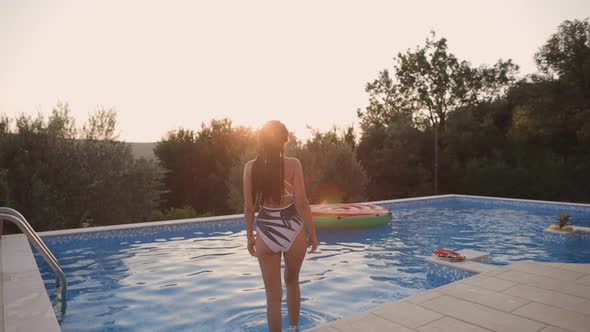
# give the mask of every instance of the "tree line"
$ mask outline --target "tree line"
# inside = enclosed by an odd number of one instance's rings
[[[81,128],[77,128],[68,104],[57,104],[49,117],[20,115],[12,119],[5,116],[0,118],[0,205],[15,208],[24,215],[36,230],[60,229],[144,221],[149,220],[151,211],[158,206],[163,172],[162,168],[154,161],[133,158],[129,145],[116,139],[116,114],[112,110],[98,109]]]
[[[367,108],[358,112],[363,130],[357,154],[371,179],[368,188],[369,198],[401,197],[430,194],[438,187],[438,193],[455,193],[537,199],[590,202],[590,94],[590,21],[582,20],[564,21],[535,55],[538,72],[519,79],[515,78],[519,67],[510,60],[499,60],[495,65],[474,67],[448,51],[446,39],[432,35],[423,46],[397,55],[393,71],[383,70],[375,80],[367,84],[370,102]]]
[[[564,21],[535,54],[538,72],[522,77],[518,76],[519,67],[510,60],[499,59],[494,65],[474,66],[449,51],[446,39],[432,33],[421,46],[396,54],[392,68],[382,70],[377,77],[366,85],[369,102],[367,108],[357,111],[361,131],[357,134],[352,127],[312,132],[311,138],[303,142],[291,134],[286,153],[301,160],[304,170],[307,194],[312,203],[365,201],[450,193],[582,202],[590,202],[590,22],[586,20]],[[155,160],[133,158],[129,146],[116,138],[116,113],[100,108],[81,128],[77,128],[66,104],[58,104],[48,118],[21,115],[13,119],[0,117],[0,205],[15,207],[25,214],[37,230],[53,229],[236,213],[242,210],[242,171],[244,163],[256,156],[256,130],[234,125],[230,119],[213,120],[197,129],[182,128],[168,132],[154,147]]]

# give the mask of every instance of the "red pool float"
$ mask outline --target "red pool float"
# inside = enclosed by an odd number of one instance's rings
[[[464,256],[457,252],[447,249],[436,249],[431,252],[435,255],[435,256],[455,261],[459,261],[465,259],[465,256]]]

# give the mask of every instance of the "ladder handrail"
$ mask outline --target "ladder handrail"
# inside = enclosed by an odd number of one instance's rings
[[[48,256],[46,259],[52,260],[55,265],[59,266],[59,262],[53,254],[30,225],[24,216],[16,210],[10,208],[4,207],[0,207],[0,213],[7,214],[11,215],[20,219],[24,221],[23,226],[27,228],[29,233],[31,233],[31,236],[35,237],[36,239],[45,250]],[[21,229],[25,234],[27,233]]]
[[[44,258],[56,274],[56,303],[54,307],[59,322],[65,314],[67,296],[67,281],[65,275],[56,258],[53,254],[23,216],[17,211],[13,209],[5,207],[0,207],[0,222],[5,221],[9,221],[18,226],[21,231],[25,234],[30,242],[34,245],[37,250]]]

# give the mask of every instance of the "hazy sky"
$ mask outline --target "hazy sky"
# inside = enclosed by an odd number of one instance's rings
[[[236,124],[258,126],[270,119],[280,119],[300,137],[307,137],[306,124],[322,130],[357,123],[356,110],[367,105],[365,84],[376,77],[380,70],[392,67],[395,54],[423,43],[431,29],[448,39],[450,51],[475,65],[492,64],[499,58],[511,58],[520,65],[522,74],[536,71],[533,55],[563,20],[590,17],[590,0],[476,1],[342,1],[222,1],[60,1],[0,0],[0,112],[8,115],[46,113],[60,100],[69,103],[79,125],[99,106],[112,107],[118,112],[120,138],[130,141],[157,141],[170,130],[180,127],[195,129],[212,118],[230,117]]]

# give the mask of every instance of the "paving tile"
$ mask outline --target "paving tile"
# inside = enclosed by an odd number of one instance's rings
[[[578,272],[543,265],[533,262],[526,261],[524,262],[518,262],[510,265],[510,269],[524,272],[538,275],[547,277],[558,280],[567,281],[573,281],[578,279],[584,275]]]
[[[516,331],[521,332],[536,332],[546,325],[535,321],[491,308],[471,302],[444,295],[423,303],[420,305],[427,308],[466,322],[498,332],[512,332]]]
[[[590,316],[536,302],[532,302],[514,311],[513,313],[525,317],[549,324],[555,326],[573,331],[587,332],[590,327]]]
[[[415,331],[373,314],[368,313],[368,314],[353,315],[352,317],[345,318],[332,323],[331,326],[342,332],[356,332],[360,331],[365,332],[380,332],[384,331],[399,332],[410,332]]]
[[[419,332],[490,332],[492,331],[460,320],[459,320],[446,316],[434,321],[418,329]]]
[[[558,327],[552,326],[548,326],[539,331],[540,332],[571,332],[568,330],[562,329]]]
[[[59,326],[55,317],[55,314],[47,296],[47,292],[40,280],[30,279],[26,280],[12,281],[4,282],[3,292],[4,300],[7,304],[3,309],[7,331],[17,330],[18,331],[59,331]]]
[[[441,265],[450,267],[456,269],[477,273],[491,272],[497,269],[497,267],[493,265],[480,263],[480,262],[468,260],[456,261],[451,261],[439,258],[434,256],[431,256],[424,259],[428,262]]]
[[[415,304],[406,302],[395,302],[382,305],[371,312],[376,315],[377,315],[401,325],[411,328],[416,328],[443,317],[441,314],[421,307]]]
[[[559,268],[566,264],[565,263],[551,262],[535,262],[536,264],[544,266],[558,268]]]
[[[493,270],[486,272],[485,272],[480,275],[491,276],[495,276],[501,273],[503,273],[508,271],[511,269],[508,267],[499,267],[494,270]]]
[[[4,282],[18,280],[23,280],[33,278],[39,274],[39,272],[37,271],[28,271],[26,272],[21,272],[15,273],[3,272],[2,275],[2,279]]]
[[[331,326],[327,325],[326,326],[322,326],[315,328],[307,330],[304,331],[308,332],[338,332],[340,331],[335,328]]]
[[[57,321],[46,290],[40,275],[29,244],[24,235],[18,235],[3,236],[0,242],[2,261],[2,286],[3,300],[6,305],[3,308],[5,331],[42,331],[46,332],[61,331]]]
[[[575,282],[581,284],[588,286],[590,286],[590,275],[584,275],[584,276],[576,280]]]
[[[590,264],[579,264],[571,263],[567,263],[559,267],[562,269],[573,271],[586,274],[590,274]]]
[[[31,302],[39,302],[47,305],[51,308],[47,295],[47,291],[42,283],[33,278],[24,280],[6,281],[4,282],[3,297],[6,306],[4,306],[5,316],[12,309],[16,307],[22,311],[27,311],[22,309],[28,308]]]
[[[477,303],[503,311],[510,312],[530,302],[529,300],[489,290],[468,284],[464,283],[455,283],[439,289],[439,292],[448,295],[465,300]]]
[[[431,290],[403,300],[409,302],[416,304],[419,304],[423,302],[427,301],[439,296],[443,295],[442,293],[432,290]]]
[[[18,325],[14,325],[7,322],[5,329],[6,332],[62,332],[58,324],[51,321],[56,321],[53,311],[48,311],[46,316],[42,316],[26,319],[24,319],[18,322]],[[54,317],[50,317],[51,314]]]
[[[590,315],[590,300],[583,298],[567,294],[565,294],[528,285],[524,284],[520,284],[502,292],[506,294],[519,297],[532,301],[542,303],[549,305]]]
[[[517,285],[517,283],[501,279],[494,277],[490,277],[482,275],[478,275],[473,277],[462,280],[461,283],[465,283],[483,288],[494,291],[502,291]]]
[[[512,270],[498,275],[495,277],[515,282],[522,283],[541,288],[558,292],[586,298],[590,299],[590,286],[561,281],[546,277],[519,271]]]

